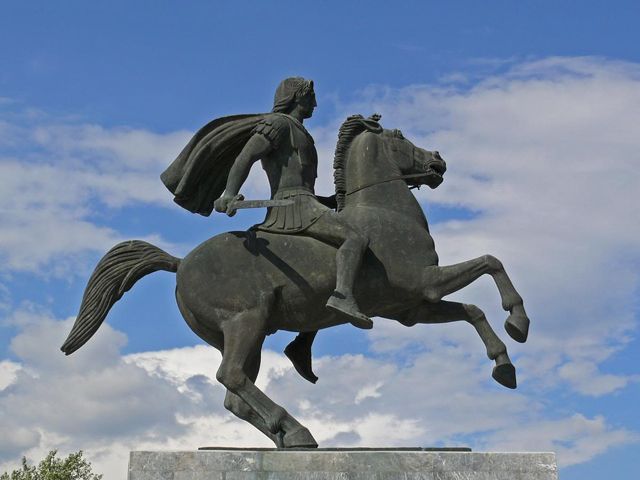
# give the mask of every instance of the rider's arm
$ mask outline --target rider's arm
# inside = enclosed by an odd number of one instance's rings
[[[236,159],[230,171],[227,182],[225,192],[225,196],[234,197],[237,195],[242,185],[248,177],[252,165],[258,160],[270,152],[272,148],[270,141],[264,136],[260,134],[254,134],[245,145],[241,152]]]
[[[263,158],[273,150],[277,149],[282,139],[287,135],[288,124],[286,120],[280,116],[273,115],[266,118],[259,122],[254,129],[253,134],[240,153],[234,162],[229,174],[225,190],[222,196],[214,202],[214,207],[216,211],[231,214],[227,210],[228,204],[235,198],[239,196],[238,193],[242,185],[248,177],[251,167],[258,159]]]

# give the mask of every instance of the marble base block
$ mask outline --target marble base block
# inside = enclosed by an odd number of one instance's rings
[[[130,454],[128,480],[458,480],[558,480],[555,453],[492,453],[449,451],[400,450],[277,450],[221,450],[206,451],[165,452],[135,451]]]

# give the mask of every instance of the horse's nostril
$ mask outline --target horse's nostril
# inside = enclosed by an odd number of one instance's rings
[[[431,165],[431,169],[441,175],[445,172],[446,168],[444,165],[437,163],[435,163]]]

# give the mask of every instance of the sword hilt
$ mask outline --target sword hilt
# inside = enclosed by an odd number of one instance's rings
[[[237,211],[237,208],[235,208],[235,204],[240,201],[244,200],[244,195],[240,194],[238,194],[228,203],[226,213],[229,217],[231,217],[235,215]]]

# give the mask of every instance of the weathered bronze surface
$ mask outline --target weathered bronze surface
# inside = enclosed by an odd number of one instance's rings
[[[438,266],[438,258],[424,213],[410,189],[424,184],[434,189],[442,183],[446,165],[439,153],[416,147],[397,130],[386,130],[379,124],[380,116],[351,116],[341,125],[334,161],[336,195],[325,199],[314,194],[318,158],[313,141],[303,124],[316,107],[312,81],[297,78],[285,79],[277,89],[272,113],[233,116],[214,120],[200,130],[161,177],[177,203],[190,211],[207,216],[214,210],[232,215],[242,207],[268,206],[265,221],[247,231],[223,233],[204,242],[181,260],[146,242],[134,240],[116,245],[100,260],[88,283],[77,320],[61,350],[69,355],[78,349],[96,332],[112,305],[144,275],[161,269],[177,273],[176,299],[180,310],[192,330],[224,355],[216,377],[227,389],[225,407],[263,432],[279,447],[318,447],[310,432],[253,384],[259,371],[262,344],[266,336],[282,329],[301,333],[285,350],[298,372],[311,383],[317,380],[311,368],[311,345],[318,330],[346,323],[362,328],[372,328],[371,315],[395,320],[404,325],[465,321],[473,325],[485,345],[488,357],[495,362],[493,378],[506,387],[516,388],[516,374],[505,347],[477,306],[442,300],[447,295],[461,289],[485,274],[492,275],[508,315],[505,331],[518,342],[526,342],[529,324],[521,299],[499,260],[489,254],[451,266]],[[260,159],[271,187],[271,200],[249,202],[239,193],[253,163]]]

